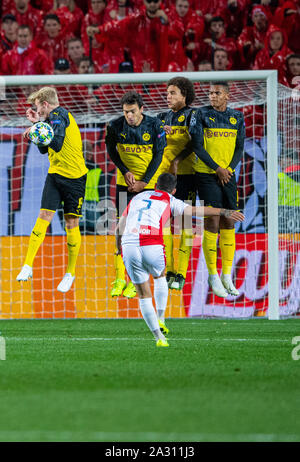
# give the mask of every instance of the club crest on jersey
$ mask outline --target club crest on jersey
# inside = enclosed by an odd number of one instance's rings
[[[148,133],[144,133],[142,136],[143,140],[145,141],[149,141],[150,139],[150,134]]]
[[[185,120],[185,116],[183,115],[182,115],[178,117],[178,122],[183,122]]]
[[[229,119],[229,120],[232,125],[235,125],[237,122],[236,118],[232,117]]]

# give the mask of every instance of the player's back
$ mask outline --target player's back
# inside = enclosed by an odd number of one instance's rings
[[[132,199],[124,213],[127,217],[126,224],[122,239],[122,244],[148,245],[163,244],[163,228],[172,215],[178,215],[182,214],[186,204],[173,196],[165,191],[156,190],[154,191],[145,191],[139,194]]]

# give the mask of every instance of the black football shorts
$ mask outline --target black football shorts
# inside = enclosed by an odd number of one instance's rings
[[[232,210],[238,210],[238,193],[235,175],[232,176],[229,182],[222,186],[216,174],[198,173],[198,171],[195,175],[196,189],[200,200],[204,201],[204,206],[210,206],[218,208],[224,208]]]
[[[65,177],[55,173],[52,173],[47,175],[43,191],[41,203],[41,209],[55,212],[60,206],[63,201],[64,214],[68,214],[77,216],[81,216],[81,210],[85,194],[85,188],[87,175],[86,174],[79,178],[74,179]]]

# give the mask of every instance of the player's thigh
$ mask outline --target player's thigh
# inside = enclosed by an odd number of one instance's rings
[[[223,207],[232,210],[238,210],[239,200],[236,178],[234,173],[229,182],[224,185],[223,190]]]
[[[147,246],[142,246],[141,248],[143,265],[147,272],[148,272],[154,277],[160,277],[164,270],[166,265],[166,259],[165,255],[164,246],[160,245],[151,245]]]
[[[60,190],[56,182],[55,174],[48,174],[46,178],[43,190],[41,202],[41,210],[47,211],[54,212],[58,209],[61,203],[62,199]]]
[[[196,173],[195,176],[196,187],[200,202],[203,201],[203,205],[208,206],[220,208],[224,207],[223,200],[223,192],[222,187],[218,180],[217,176],[213,174],[201,173]]]
[[[64,201],[64,215],[72,215],[76,217],[81,217],[81,211],[85,193],[86,180],[87,176],[85,175],[79,178],[73,179],[64,177],[60,175],[57,175],[57,181],[59,184],[63,203]]]
[[[175,197],[183,201],[189,201],[190,205],[195,205],[196,201],[195,175],[177,175],[177,183]]]
[[[144,266],[143,262],[143,258],[140,246],[130,244],[126,244],[122,246],[122,255],[124,264],[128,274],[131,280],[134,284],[141,284],[149,280],[149,273],[148,269]]]

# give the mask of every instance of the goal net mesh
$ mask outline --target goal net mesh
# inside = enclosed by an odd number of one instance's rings
[[[25,115],[28,95],[42,86],[7,86],[0,102],[0,182],[1,206],[0,237],[1,241],[0,266],[1,278],[0,319],[19,318],[113,318],[140,317],[137,299],[111,298],[110,289],[115,277],[113,256],[114,250],[116,170],[105,149],[105,133],[106,123],[121,114],[120,99],[125,92],[134,89],[142,95],[144,102],[144,111],[151,115],[167,110],[166,97],[166,83],[105,84],[100,86],[76,84],[74,79],[74,84],[56,86],[61,106],[72,112],[81,130],[87,165],[100,183],[86,195],[80,224],[82,243],[77,265],[75,284],[66,295],[57,291],[57,286],[64,275],[67,263],[67,251],[63,210],[57,211],[34,262],[33,279],[19,284],[15,279],[23,264],[31,231],[38,215],[42,191],[49,164],[47,156],[40,155],[37,147],[23,138],[22,133],[29,125]],[[222,299],[213,295],[207,284],[208,275],[201,244],[201,233],[195,234],[185,286],[182,292],[170,291],[166,317],[216,316],[244,318],[266,316],[269,299],[268,287],[267,202],[267,124],[266,81],[230,81],[230,107],[243,111],[246,125],[245,153],[241,162],[236,169],[240,204],[246,218],[244,222],[236,225],[236,249],[232,277],[241,295]],[[281,316],[296,315],[300,310],[300,218],[299,99],[294,91],[279,85],[278,94],[278,172],[279,195],[278,199],[279,221],[279,291]],[[196,98],[192,106],[199,107],[208,104],[208,82],[195,82]],[[176,235],[174,239],[174,251],[175,265],[178,260],[178,248],[180,237]],[[217,267],[221,268],[220,254]]]

